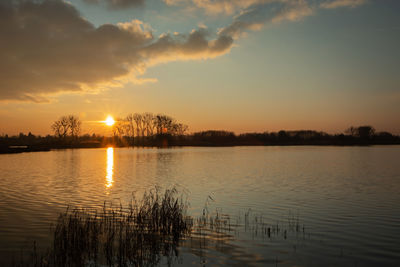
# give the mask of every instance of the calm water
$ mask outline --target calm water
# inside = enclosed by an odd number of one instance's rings
[[[188,244],[181,248],[181,257],[175,265],[212,265],[216,264],[270,266],[400,266],[400,146],[377,147],[254,147],[208,148],[136,149],[121,148],[68,150],[7,155],[0,155],[0,256],[3,263],[31,248],[33,240],[37,240],[39,246],[46,246],[49,241],[50,225],[68,205],[88,207],[101,207],[105,200],[127,202],[135,191],[138,197],[145,191],[158,186],[165,188],[175,187],[186,194],[190,203],[190,214],[195,216],[201,214],[209,195],[214,201],[208,204],[209,211],[218,210],[240,223],[247,214],[271,224],[283,224],[295,216],[305,228],[305,233],[289,233],[286,239],[281,234],[268,238],[257,233],[257,229],[239,228],[226,239],[215,242],[211,241],[200,252]]]

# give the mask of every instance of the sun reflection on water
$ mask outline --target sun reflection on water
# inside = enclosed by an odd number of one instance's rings
[[[113,167],[114,159],[113,161],[114,154],[113,147],[109,147],[108,149],[107,147],[107,168],[106,172],[107,172],[106,178],[106,182],[105,186],[108,188],[110,188],[112,186],[113,182]]]

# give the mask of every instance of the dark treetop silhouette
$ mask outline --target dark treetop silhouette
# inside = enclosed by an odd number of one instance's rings
[[[36,136],[29,132],[28,135],[21,133],[17,136],[0,135],[0,153],[12,153],[32,151],[43,151],[61,148],[91,148],[113,146],[121,147],[136,146],[166,147],[171,146],[252,146],[257,145],[261,146],[270,145],[377,145],[400,144],[400,137],[387,132],[378,132],[371,126],[349,127],[344,133],[331,135],[327,133],[310,130],[305,130],[253,133],[246,133],[237,135],[230,131],[212,130],[197,132],[188,134],[188,126],[178,122],[173,118],[167,115],[161,114],[155,115],[148,112],[142,114],[136,113],[127,115],[124,119],[117,119],[113,127],[113,136],[109,137],[93,134],[79,135],[81,131],[81,120],[76,116],[72,115],[64,116],[55,121],[51,126],[54,135]]]

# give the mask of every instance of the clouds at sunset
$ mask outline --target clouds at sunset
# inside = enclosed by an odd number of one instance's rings
[[[214,14],[220,13],[232,17],[231,23],[214,31],[200,26],[188,33],[169,32],[156,36],[151,26],[137,19],[126,22],[96,26],[81,16],[80,12],[71,4],[63,1],[13,1],[0,2],[0,71],[0,100],[12,100],[38,102],[46,102],[51,94],[71,92],[96,92],[130,82],[141,84],[155,79],[145,79],[139,78],[149,66],[172,61],[211,59],[228,53],[234,45],[234,40],[240,38],[248,31],[257,31],[267,26],[287,21],[295,22],[313,14],[320,8],[352,7],[363,4],[365,0],[335,0],[316,3],[303,0],[194,0],[190,1],[180,0],[165,0],[166,5],[193,5],[198,8]],[[142,5],[145,0],[84,0],[94,3],[105,3],[110,7],[124,7]]]
[[[301,1],[291,1],[287,3],[276,6],[272,11],[268,5],[263,5],[241,12],[241,15],[236,16],[232,24],[220,30],[220,34],[225,35],[231,36],[235,38],[239,38],[243,32],[250,30],[254,31],[259,30],[268,25],[275,24],[286,21],[296,21],[300,20],[305,17],[313,14],[313,8],[305,1],[299,0]]]
[[[229,51],[232,45],[232,40],[225,36],[211,36],[206,29],[197,29],[188,34],[165,34],[158,38],[154,37],[150,27],[138,20],[115,25],[107,24],[96,27],[80,16],[79,12],[71,5],[60,1],[45,1],[41,3],[27,2],[14,5],[0,4],[0,40],[0,70],[0,100],[21,100],[39,102],[45,101],[47,94],[76,91],[81,92],[103,87],[116,86],[121,82],[134,79],[135,74],[144,72],[148,64],[155,64],[172,60],[204,59],[216,57]]]
[[[326,8],[330,9],[342,7],[355,7],[366,3],[367,0],[301,0],[162,0],[168,5],[189,5],[204,10],[206,13],[214,15],[222,14],[229,15],[234,15],[238,13],[245,12],[249,9],[264,7],[269,6],[280,5],[291,7],[296,6],[302,9],[305,5],[311,8],[316,7]]]
[[[130,7],[134,7],[141,6],[144,4],[145,0],[82,0],[85,2],[91,4],[101,4],[105,3],[109,9],[120,9]]]
[[[192,4],[199,8],[204,9],[207,13],[214,14],[225,14],[230,15],[234,14],[239,11],[246,9],[252,6],[269,3],[277,2],[273,0],[192,0]],[[172,0],[166,0],[167,3],[171,3]],[[174,0],[180,2],[183,0]]]
[[[320,6],[323,8],[331,9],[335,8],[346,7],[356,7],[362,5],[366,3],[366,0],[335,0],[331,1],[328,1],[322,2]]]
[[[255,31],[260,30],[266,26],[287,21],[298,21],[317,12],[319,8],[326,9],[332,9],[344,7],[356,7],[365,4],[367,0],[328,0],[324,1],[292,0],[185,0],[163,0],[170,5],[190,5],[203,10],[207,13],[213,15],[221,14],[225,15],[232,16],[233,22],[220,30],[220,34],[230,36],[234,38],[239,38],[245,31]]]

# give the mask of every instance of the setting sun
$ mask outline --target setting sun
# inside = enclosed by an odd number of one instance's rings
[[[112,116],[108,116],[104,122],[106,125],[110,126],[114,125],[115,121]]]

